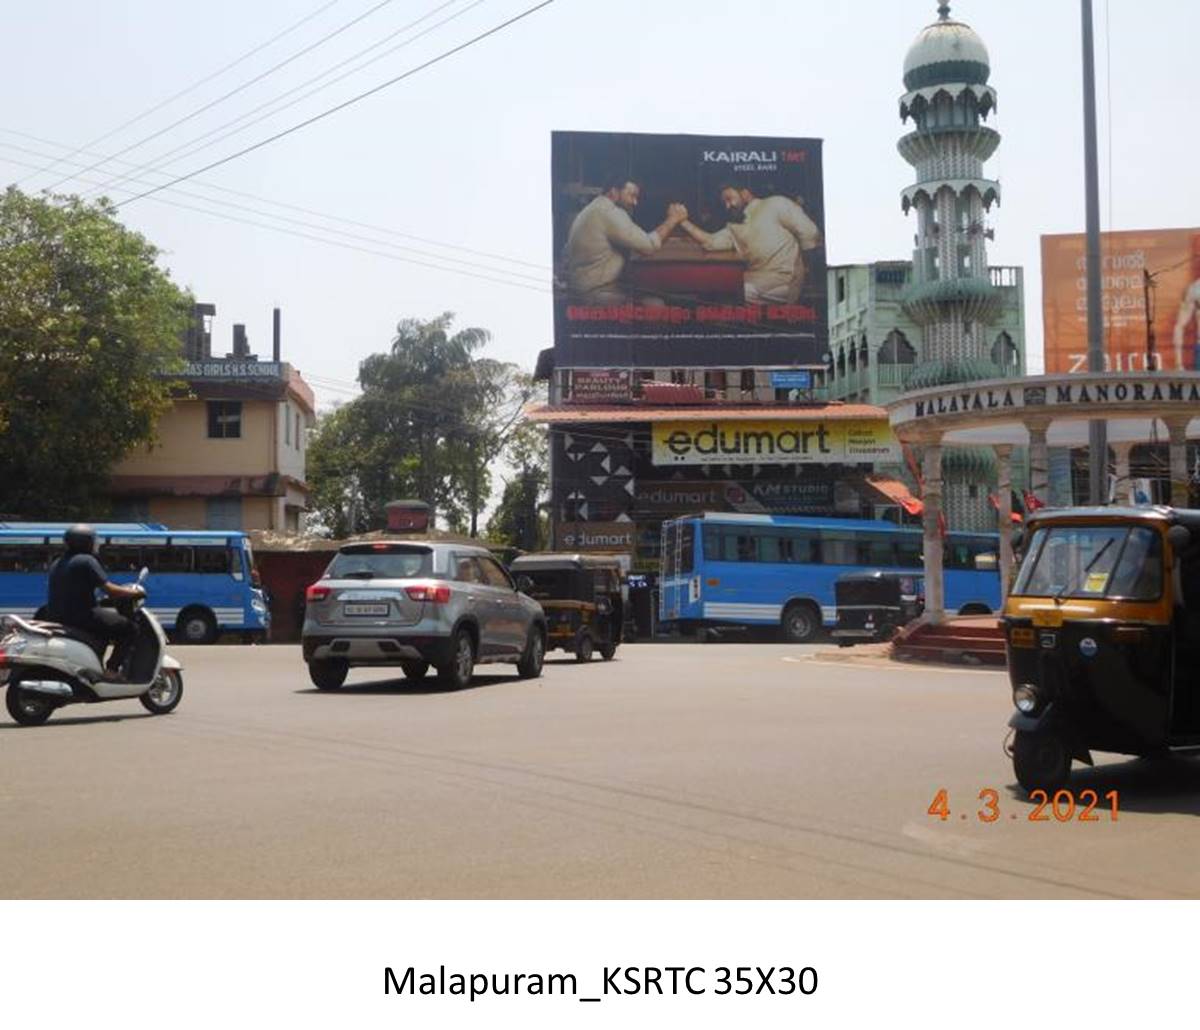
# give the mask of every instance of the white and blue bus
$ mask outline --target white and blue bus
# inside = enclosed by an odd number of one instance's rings
[[[148,606],[165,628],[184,643],[213,643],[222,632],[235,632],[246,638],[265,638],[270,620],[247,534],[234,531],[183,531],[152,523],[96,523],[99,548],[98,557],[115,582],[133,582],[142,566],[148,568]],[[49,564],[64,553],[62,539],[67,523],[0,522],[0,612],[30,617],[46,602]]]
[[[836,622],[834,584],[842,573],[865,569],[911,572],[922,569],[922,529],[877,520],[707,513],[664,522],[659,601],[659,621],[689,634],[718,626],[778,626],[787,640],[798,642],[813,639],[822,625],[831,626]],[[997,535],[949,533],[944,550],[944,585],[947,610],[964,614],[988,614],[1001,608]]]

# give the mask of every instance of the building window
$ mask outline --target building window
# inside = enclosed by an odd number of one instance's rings
[[[289,406],[285,405],[284,412],[285,444],[290,445],[291,443],[291,419]]]
[[[238,401],[210,401],[207,406],[208,414],[208,438],[241,438],[242,402]]]
[[[755,371],[752,369],[742,369],[740,373],[740,388],[743,393],[753,393],[755,389]]]
[[[115,498],[112,502],[112,517],[115,522],[150,522],[150,504],[148,498]]]
[[[294,437],[296,449],[300,451],[302,438],[301,433],[301,424],[300,415],[298,412],[294,415],[295,427]]]
[[[685,386],[688,382],[687,372],[683,369],[673,369],[671,372],[671,383]]]
[[[839,275],[837,278],[837,303],[844,303],[846,299],[846,280],[844,275]]]
[[[726,389],[726,374],[724,370],[710,370],[705,372],[705,390],[707,396],[718,398],[723,397]]]
[[[213,530],[242,530],[242,497],[211,497],[206,499],[206,529]]]

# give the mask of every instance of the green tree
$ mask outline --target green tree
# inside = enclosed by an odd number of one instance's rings
[[[493,542],[530,550],[545,549],[549,544],[549,523],[546,500],[549,479],[548,468],[548,433],[545,427],[529,423],[523,423],[514,429],[505,442],[503,453],[504,462],[513,472],[506,476],[503,494],[487,525],[487,537]]]
[[[308,454],[308,474],[315,506],[322,522],[337,536],[384,527],[386,521],[384,505],[395,498],[415,498],[425,501],[452,527],[475,532],[478,518],[492,491],[492,468],[531,391],[528,381],[515,366],[477,355],[491,336],[485,329],[469,328],[453,332],[453,314],[446,313],[432,320],[405,319],[399,323],[389,351],[368,356],[359,366],[361,396],[325,416],[318,425]]]
[[[106,493],[111,467],[133,447],[152,440],[157,420],[170,404],[170,382],[161,374],[176,369],[191,301],[157,265],[159,251],[143,237],[119,225],[107,203],[88,204],[76,198],[49,200],[34,199],[11,187],[0,198],[0,512],[28,518],[83,518],[107,511]]]

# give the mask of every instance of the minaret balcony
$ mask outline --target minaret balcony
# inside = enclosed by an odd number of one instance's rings
[[[913,284],[906,288],[902,296],[902,309],[913,321],[922,327],[946,319],[950,308],[958,309],[962,320],[990,324],[996,320],[1003,303],[1003,297],[999,289],[988,278],[966,277]]]
[[[972,97],[981,117],[985,117],[997,108],[997,95],[995,89],[989,86],[978,84],[959,83],[930,86],[907,93],[900,98],[900,116],[902,121],[910,117],[914,118],[933,103],[939,94],[944,94],[952,101],[957,101],[959,97],[965,93]]]
[[[924,195],[931,204],[942,189],[951,189],[956,196],[962,196],[972,191],[977,192],[986,210],[994,203],[998,205],[1000,201],[1000,184],[996,181],[984,179],[941,179],[914,184],[905,189],[902,194],[902,208],[906,215],[914,205],[918,197]]]
[[[914,166],[935,160],[945,155],[950,143],[964,156],[983,162],[987,161],[995,152],[999,146],[1001,138],[997,131],[988,127],[963,125],[923,129],[915,131],[901,138],[898,143],[898,149],[901,155],[909,164]]]

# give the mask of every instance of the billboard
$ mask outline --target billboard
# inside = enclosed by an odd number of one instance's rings
[[[559,132],[552,133],[553,239],[555,259],[555,362],[558,367],[820,366],[826,349],[827,317],[821,140],[808,139]]]
[[[652,428],[652,460],[655,465],[862,463],[900,460],[900,450],[886,418],[850,421],[798,418],[793,420],[678,422],[655,423]]]
[[[1177,371],[1197,369],[1197,318],[1200,313],[1200,229],[1107,232],[1101,236],[1105,355],[1105,371]],[[1085,238],[1084,234],[1042,236],[1042,256],[1045,371],[1050,374],[1088,372]]]

